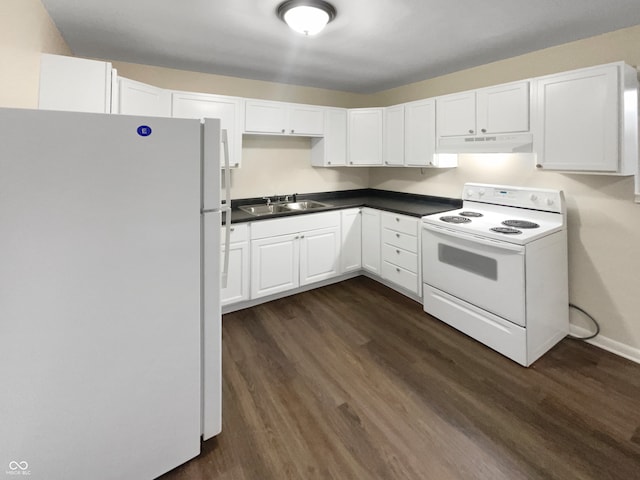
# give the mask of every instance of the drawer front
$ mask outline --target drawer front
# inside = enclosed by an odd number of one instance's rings
[[[413,253],[417,253],[418,243],[417,236],[411,235],[388,229],[389,228],[382,228],[382,240],[383,244],[388,244],[393,246],[398,247]]]
[[[415,236],[417,236],[419,219],[414,217],[403,215],[384,212],[382,215],[382,227],[385,228]]]
[[[230,243],[240,242],[249,240],[249,224],[245,223],[246,224],[232,224],[230,227]],[[221,243],[224,244],[225,236],[225,229],[221,227]]]
[[[413,273],[418,273],[418,258],[417,254],[408,251],[388,244],[384,244],[382,250],[382,259],[389,263],[403,268]]]
[[[407,270],[392,264],[386,261],[382,261],[382,277],[418,295],[418,278],[416,274]]]

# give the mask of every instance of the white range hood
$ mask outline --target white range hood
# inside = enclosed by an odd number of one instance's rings
[[[533,136],[529,133],[520,133],[518,134],[503,134],[476,136],[460,137],[439,137],[437,141],[436,153],[532,153]]]

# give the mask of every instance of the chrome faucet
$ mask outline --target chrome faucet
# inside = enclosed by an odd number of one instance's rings
[[[261,198],[266,200],[266,205],[269,206],[272,202],[272,201],[271,197],[267,196]]]

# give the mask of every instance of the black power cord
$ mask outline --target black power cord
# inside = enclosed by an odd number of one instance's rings
[[[591,339],[597,336],[600,332],[600,326],[593,316],[592,316],[587,312],[581,308],[569,302],[569,307],[574,309],[578,311],[591,320],[595,326],[595,333],[589,335],[584,337],[580,337],[568,334],[566,338],[577,340],[586,340]]]

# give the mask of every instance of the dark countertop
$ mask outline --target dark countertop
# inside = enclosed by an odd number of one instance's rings
[[[462,200],[450,198],[404,193],[373,189],[360,189],[343,191],[301,194],[296,195],[296,200],[314,200],[331,205],[327,207],[305,211],[289,212],[255,216],[238,209],[241,205],[264,204],[265,200],[261,198],[250,198],[231,201],[232,212],[231,223],[249,222],[309,213],[315,213],[355,207],[367,207],[417,217],[456,209],[462,207]]]

